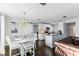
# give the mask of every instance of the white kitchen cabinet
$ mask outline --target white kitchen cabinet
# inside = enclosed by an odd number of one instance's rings
[[[53,42],[52,35],[49,35],[45,37],[45,43],[48,47],[53,48]]]

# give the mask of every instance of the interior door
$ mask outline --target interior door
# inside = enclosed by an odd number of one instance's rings
[[[69,29],[68,28],[69,32],[69,36],[75,36],[75,23],[69,23],[68,27]]]
[[[38,26],[39,25],[35,24],[33,26],[33,32],[36,33],[38,32]]]

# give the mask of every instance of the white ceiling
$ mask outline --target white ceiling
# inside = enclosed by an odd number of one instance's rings
[[[24,19],[24,15],[23,12],[26,12],[26,20],[27,18],[30,22],[30,20],[33,21],[38,21],[39,18],[41,20],[39,21],[49,22],[57,20],[62,18],[62,16],[67,16],[67,18],[70,18],[79,17],[79,4],[77,3],[48,3],[44,6],[43,6],[38,3],[3,3],[5,4],[0,4],[0,10],[2,13],[7,15],[12,18],[17,19]]]

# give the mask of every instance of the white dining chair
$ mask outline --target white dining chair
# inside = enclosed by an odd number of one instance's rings
[[[32,54],[32,56],[35,56],[35,40],[36,38],[34,36],[30,37],[31,36],[27,37],[26,43],[23,43],[24,50],[25,56],[27,56],[27,52],[33,53]]]
[[[19,53],[12,55],[12,50],[17,49],[20,51],[21,49],[19,48],[21,48],[20,44],[19,44],[14,40],[15,41],[11,41],[11,37],[8,35],[6,35],[6,41],[9,47],[9,55],[12,56],[16,56],[22,53]]]

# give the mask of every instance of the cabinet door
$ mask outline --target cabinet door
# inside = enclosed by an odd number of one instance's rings
[[[46,39],[45,41],[46,45],[52,48],[53,46],[52,41],[53,43],[52,38],[52,36],[46,36],[45,40]]]

